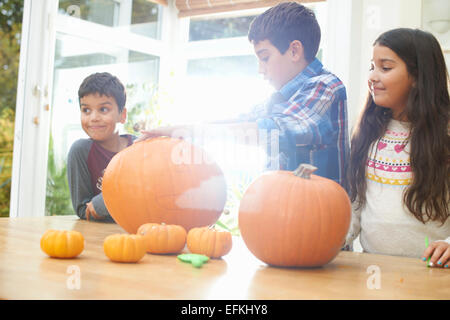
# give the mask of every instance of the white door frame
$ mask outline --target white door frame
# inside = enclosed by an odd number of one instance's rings
[[[10,217],[41,216],[45,215],[48,146],[50,119],[50,106],[52,83],[55,40],[54,22],[57,12],[58,0],[36,1],[24,0],[24,9],[17,93],[15,126],[10,207]]]

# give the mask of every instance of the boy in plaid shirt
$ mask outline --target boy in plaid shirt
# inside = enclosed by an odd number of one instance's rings
[[[314,173],[329,178],[343,185],[344,172],[349,150],[347,120],[347,101],[345,86],[336,76],[324,68],[316,56],[319,46],[321,35],[320,28],[313,11],[295,2],[285,2],[269,9],[254,19],[250,27],[248,38],[253,45],[259,64],[259,71],[272,84],[276,91],[265,105],[258,106],[249,114],[243,115],[238,119],[207,126],[227,126],[232,129],[256,130],[260,137],[262,132],[267,137],[268,169],[295,170],[300,163],[310,163],[319,169]],[[171,126],[145,131],[139,140],[157,136],[175,136],[175,132],[193,132],[195,126]],[[275,146],[279,149],[275,153],[269,149]]]

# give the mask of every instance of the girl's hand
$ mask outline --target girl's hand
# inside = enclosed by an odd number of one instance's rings
[[[435,267],[440,267],[449,268],[450,260],[450,244],[444,241],[435,241],[429,245],[426,249],[423,254],[422,260],[426,262],[430,256],[430,264]]]

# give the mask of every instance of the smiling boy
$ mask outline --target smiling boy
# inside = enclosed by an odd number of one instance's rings
[[[90,139],[78,139],[72,146],[69,152],[67,168],[69,188],[71,193],[73,207],[76,213],[81,219],[113,221],[104,203],[101,188],[103,173],[113,156],[120,151],[132,144],[135,137],[131,135],[120,135],[116,129],[116,123],[125,123],[127,111],[125,107],[126,99],[125,88],[118,78],[106,72],[89,75],[82,83],[78,92],[81,115],[81,124],[82,128]]]
[[[259,63],[259,70],[276,90],[270,99],[263,105],[258,106],[250,113],[224,124],[232,129],[255,130],[260,135],[263,131],[267,143],[268,169],[294,170],[302,163],[309,163],[319,168],[315,173],[343,184],[344,173],[349,149],[347,123],[347,101],[345,86],[336,76],[324,68],[316,56],[319,47],[321,35],[320,28],[313,11],[296,2],[284,2],[267,10],[255,18],[250,27],[248,38],[252,44]],[[157,136],[177,136],[175,133],[195,131],[194,126],[173,126],[144,131],[139,140]],[[279,150],[273,153],[274,146]]]

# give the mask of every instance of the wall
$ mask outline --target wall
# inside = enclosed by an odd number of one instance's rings
[[[327,55],[324,59],[324,65],[337,75],[346,85],[348,97],[349,123],[349,130],[353,127],[360,111],[364,104],[367,97],[367,78],[372,52],[372,44],[379,34],[393,28],[402,27],[421,28],[422,0],[328,0],[328,19],[327,30],[322,31],[327,33]]]
[[[366,100],[367,96],[367,80],[371,57],[372,57],[372,45],[376,38],[382,33],[388,30],[400,27],[421,28],[421,0],[364,0],[362,11],[364,23],[361,26],[361,36],[360,40],[361,46],[359,54],[360,62],[359,66],[360,72],[360,81],[361,85],[358,94],[358,103],[354,108],[353,112],[359,112]]]

